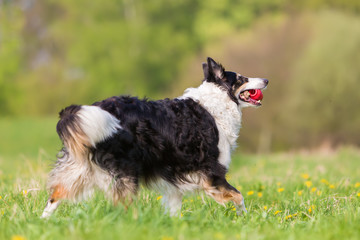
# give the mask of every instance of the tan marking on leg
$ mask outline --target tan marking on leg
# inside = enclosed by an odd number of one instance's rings
[[[41,218],[46,218],[50,217],[60,204],[62,199],[66,198],[67,194],[67,193],[63,186],[59,184],[60,185],[56,185],[53,189],[53,191],[48,200],[42,215]]]
[[[67,198],[65,197],[69,194],[68,193],[64,188],[63,186],[59,184],[60,185],[56,185],[53,189],[53,191],[50,197],[50,200],[54,201],[58,201],[56,200]]]
[[[216,187],[212,186],[209,182],[204,182],[204,189],[207,194],[211,196],[214,200],[220,204],[224,205],[231,200],[234,204],[237,210],[237,214],[241,214],[243,210],[243,212],[247,212],[244,203],[244,199],[241,193],[234,190],[228,189],[222,186]]]

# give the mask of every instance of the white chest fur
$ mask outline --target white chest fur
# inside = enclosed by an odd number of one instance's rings
[[[236,143],[241,125],[241,111],[237,104],[232,101],[228,96],[226,92],[213,83],[204,82],[197,88],[190,88],[186,89],[183,95],[179,99],[190,98],[196,101],[200,104],[214,117],[219,133],[219,140],[218,147],[220,151],[219,162],[227,168],[228,168],[231,161],[231,153],[236,147]]]

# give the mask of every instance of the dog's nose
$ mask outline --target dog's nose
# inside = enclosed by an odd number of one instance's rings
[[[264,81],[266,85],[270,82],[269,81],[268,79],[263,79],[263,81]]]

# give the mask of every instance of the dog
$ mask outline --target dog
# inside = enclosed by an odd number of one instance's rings
[[[157,190],[163,195],[162,202],[166,212],[172,216],[180,215],[183,193],[190,191],[203,191],[217,202],[224,205],[227,201],[232,201],[239,215],[247,210],[241,193],[227,182],[225,177],[231,161],[231,154],[235,147],[241,125],[241,108],[261,105],[261,101],[250,99],[248,92],[252,90],[263,90],[269,85],[267,79],[245,77],[235,72],[225,71],[224,66],[207,57],[207,62],[203,64],[204,80],[199,87],[186,89],[184,94],[178,98],[153,101],[127,96],[112,97],[89,105],[71,105],[60,112],[60,119],[57,125],[57,132],[63,144],[63,149],[59,152],[57,160],[48,178],[48,186],[50,195],[41,218],[48,218],[64,199],[78,201],[90,197],[96,188],[102,190],[115,204],[121,202],[127,207],[132,201],[141,184]]]

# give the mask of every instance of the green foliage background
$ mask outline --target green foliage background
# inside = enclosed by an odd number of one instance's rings
[[[359,145],[360,113],[355,105],[360,101],[360,96],[356,91],[360,75],[359,61],[360,39],[359,23],[360,3],[354,0],[343,1],[339,0],[294,1],[278,0],[227,0],[223,1],[177,0],[96,0],[58,1],[52,0],[14,1],[2,0],[0,4],[0,116],[13,118],[53,116],[62,108],[72,103],[87,104],[113,95],[128,94],[158,98],[180,96],[185,87],[198,86],[202,78],[201,63],[208,56],[212,56],[229,68],[245,75],[265,77],[271,80],[262,109],[245,111],[244,128],[240,145],[249,150],[262,152],[320,145],[326,143],[331,146],[346,144]]]

